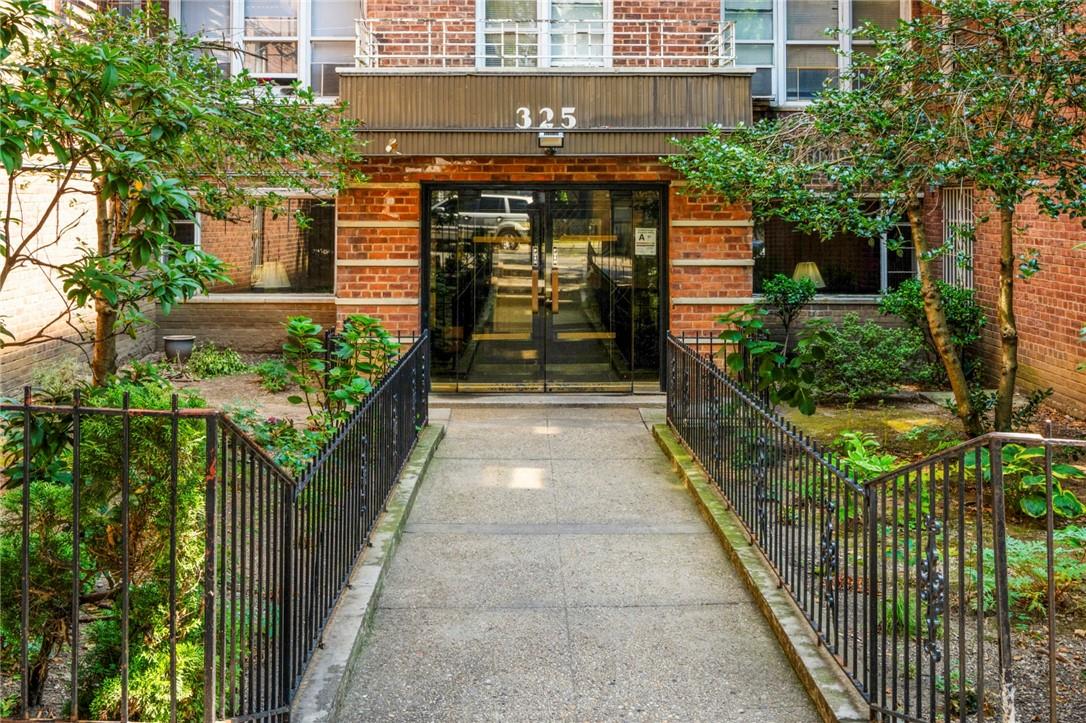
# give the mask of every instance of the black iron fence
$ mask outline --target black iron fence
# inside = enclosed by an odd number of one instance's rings
[[[1065,594],[1075,564],[1086,565],[1086,540],[1078,527],[1060,528],[1060,514],[1074,513],[1072,483],[1080,477],[1086,441],[1025,434],[989,434],[879,477],[866,473],[790,424],[722,367],[719,344],[668,337],[666,362],[668,423],[719,488],[820,639],[870,705],[873,719],[903,721],[1076,720],[1086,704],[1081,662],[1086,648],[1067,613],[1077,604]]]
[[[428,417],[429,339],[425,333],[401,357],[300,476],[290,475],[228,418],[208,409],[185,408],[185,398],[173,396],[168,409],[142,409],[126,392],[116,407],[82,405],[78,394],[69,405],[35,404],[28,391],[23,403],[0,405],[5,418],[0,501],[0,667],[0,718],[126,720],[288,720],[291,700],[325,624]]]

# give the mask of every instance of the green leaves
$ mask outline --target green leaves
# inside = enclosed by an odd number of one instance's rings
[[[303,394],[287,397],[292,404],[307,404],[312,420],[320,426],[341,420],[373,390],[373,384],[389,370],[398,354],[399,344],[375,318],[362,315],[350,315],[345,319],[341,333],[326,337],[323,328],[311,319],[303,316],[290,317],[285,324],[288,339],[284,346],[284,367],[290,382],[298,386]]]
[[[352,126],[344,117],[342,104],[316,104],[307,92],[290,101],[271,95],[246,73],[226,77],[203,39],[185,36],[153,2],[146,13],[95,12],[86,28],[53,21],[44,1],[0,0],[0,74],[0,163],[7,173],[57,172],[57,203],[85,197],[92,214],[98,213],[99,238],[58,271],[66,295],[78,307],[98,300],[108,307],[102,318],[122,319],[102,336],[130,332],[132,324],[146,323],[139,306],[153,300],[165,311],[227,279],[223,263],[210,255],[174,243],[170,227],[178,219],[195,219],[197,214],[226,219],[239,207],[254,205],[281,212],[290,193],[335,193],[362,178],[356,167],[361,159]],[[17,266],[38,266],[51,273],[50,259],[40,251],[57,240],[45,236],[55,227],[28,212],[5,221],[25,235],[3,240],[1,279]],[[253,187],[279,188],[287,192],[253,197]],[[2,207],[39,209],[11,199]]]
[[[720,337],[735,348],[725,356],[725,364],[731,372],[757,391],[766,393],[773,404],[784,403],[794,407],[806,415],[812,415],[817,407],[812,365],[825,357],[827,344],[831,339],[823,324],[816,322],[809,323],[799,335],[794,348],[787,354],[783,344],[766,338],[765,321],[768,311],[752,305],[736,309],[721,316],[718,321],[731,327],[721,332]]]
[[[1046,517],[1048,508],[1045,464],[1046,452],[1044,447],[1027,447],[1016,444],[1003,445],[1001,454],[1004,480],[1004,491],[1011,504],[1015,504],[1026,515],[1032,518]],[[1065,481],[1086,479],[1086,472],[1074,465],[1054,462],[1051,466],[1052,486],[1052,507],[1056,516],[1068,519],[1076,519],[1086,515],[1086,505],[1079,500],[1073,491],[1062,486]],[[979,450],[981,474],[984,483],[992,483],[991,455],[986,447]],[[963,464],[966,474],[975,475],[978,453],[970,450],[964,457]]]

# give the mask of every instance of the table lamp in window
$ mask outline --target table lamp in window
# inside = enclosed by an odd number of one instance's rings
[[[816,262],[812,261],[803,261],[796,264],[792,278],[796,281],[808,280],[812,281],[816,289],[821,289],[826,287],[826,286]]]

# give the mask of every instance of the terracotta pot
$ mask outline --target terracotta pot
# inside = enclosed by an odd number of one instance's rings
[[[163,337],[165,357],[171,361],[182,363],[186,362],[191,355],[193,350],[195,340],[195,336],[191,335],[168,335]]]

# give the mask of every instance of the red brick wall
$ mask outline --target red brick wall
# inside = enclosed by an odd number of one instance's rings
[[[307,315],[322,326],[330,327],[336,320],[335,304],[329,298],[309,300],[275,301],[263,300],[257,304],[250,300],[203,302],[192,302],[178,306],[167,316],[160,316],[158,323],[159,335],[178,334],[194,334],[198,343],[212,343],[248,353],[276,353],[281,351],[285,336],[283,324],[288,316]]]
[[[364,168],[371,182],[347,192],[338,199],[337,296],[339,315],[361,312],[378,316],[394,331],[416,332],[420,329],[419,304],[423,292],[420,266],[356,265],[393,259],[419,261],[422,252],[420,220],[422,184],[427,182],[506,183],[529,184],[535,182],[588,183],[653,182],[672,185],[669,197],[670,219],[683,222],[669,229],[670,259],[750,259],[749,214],[746,209],[711,198],[690,198],[674,173],[654,158],[577,158],[551,157],[468,159],[402,158],[375,160]],[[673,331],[706,331],[715,327],[715,318],[731,305],[714,303],[675,303],[675,299],[750,297],[752,292],[749,266],[674,266],[669,269],[671,304],[669,314]]]
[[[1077,364],[1086,359],[1086,345],[1079,341],[1077,330],[1086,325],[1086,248],[1074,248],[1086,243],[1086,232],[1081,221],[1064,217],[1053,219],[1038,213],[1032,202],[1018,209],[1015,254],[1028,254],[1031,248],[1040,251],[1041,272],[1029,280],[1015,279],[1015,307],[1019,336],[1019,383],[1022,391],[1051,387],[1056,391],[1052,402],[1069,412],[1086,415],[1086,374],[1075,371]],[[997,212],[979,197],[975,209],[978,217],[988,219],[977,228],[974,258],[974,273],[978,299],[990,317],[982,347],[992,382],[997,378],[999,367],[999,339],[995,316],[998,287],[999,225]]]

